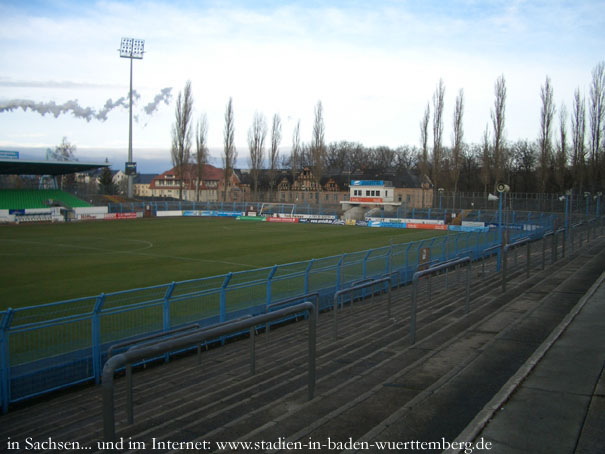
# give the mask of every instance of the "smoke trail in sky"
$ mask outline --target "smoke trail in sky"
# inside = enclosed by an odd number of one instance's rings
[[[127,95],[126,97],[121,97],[114,101],[110,99],[106,101],[102,109],[98,111],[90,107],[86,107],[80,106],[77,100],[71,100],[59,105],[53,101],[47,102],[37,102],[32,100],[20,99],[15,99],[4,102],[0,101],[0,113],[7,112],[11,112],[20,108],[24,111],[29,111],[36,112],[42,115],[51,114],[56,118],[60,115],[71,113],[74,117],[84,119],[88,122],[92,120],[106,121],[109,113],[116,108],[128,108],[129,104],[129,99]],[[158,106],[162,101],[168,105],[171,98],[171,92],[172,88],[163,88],[153,101],[146,105],[143,109],[147,115],[151,115],[157,110]],[[140,99],[140,95],[133,89],[133,104]]]
[[[155,96],[154,100],[145,106],[144,110],[147,115],[151,115],[158,107],[159,103],[163,101],[167,106],[172,98],[171,90],[172,92],[172,87],[168,87],[161,90],[160,93]]]

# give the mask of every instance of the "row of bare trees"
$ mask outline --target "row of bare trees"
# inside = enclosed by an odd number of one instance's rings
[[[178,93],[176,100],[175,113],[175,120],[172,126],[171,137],[172,135],[171,156],[176,179],[179,183],[179,200],[183,195],[183,188],[186,181],[191,178],[190,169],[193,163],[195,167],[196,201],[200,199],[200,191],[203,178],[203,170],[208,158],[208,123],[206,114],[202,112],[195,128],[195,151],[192,155],[192,139],[193,131],[192,127],[193,101],[191,82],[187,81],[183,91]],[[222,158],[223,168],[223,200],[226,200],[237,158],[237,151],[235,145],[234,113],[232,98],[230,98],[225,111],[224,146]]]
[[[178,93],[176,100],[175,117],[171,133],[172,140],[171,156],[176,179],[179,183],[179,198],[182,199],[184,183],[191,177],[189,170],[194,163],[196,171],[196,192],[198,201],[203,168],[208,159],[208,124],[206,115],[202,113],[195,128],[195,151],[192,155],[192,127],[193,99],[191,82],[187,81],[182,92]],[[316,106],[312,140],[308,146],[302,146],[300,138],[300,121],[295,127],[291,152],[289,159],[280,158],[280,147],[282,139],[282,123],[279,114],[275,114],[272,119],[270,143],[267,158],[269,173],[269,189],[273,191],[277,183],[277,174],[284,162],[289,161],[295,170],[300,165],[311,165],[318,184],[323,173],[326,152],[322,102],[318,101]],[[265,146],[268,130],[265,116],[261,113],[255,112],[251,126],[248,131],[248,143],[250,155],[249,163],[255,194],[258,189],[260,171],[265,168]],[[235,126],[233,102],[230,97],[225,111],[223,135],[224,143],[222,158],[223,170],[223,200],[227,199],[238,155],[235,144]]]
[[[605,62],[601,62],[593,69],[587,108],[587,100],[578,87],[575,92],[571,114],[563,103],[557,108],[554,99],[554,91],[551,79],[547,76],[540,90],[541,109],[539,134],[535,142],[524,140],[508,142],[505,135],[507,90],[504,76],[499,76],[494,85],[494,104],[480,144],[465,144],[463,138],[464,92],[460,90],[454,106],[452,144],[449,149],[443,146],[443,118],[445,85],[440,79],[431,100],[427,105],[420,122],[420,149],[416,152],[418,173],[429,175],[435,188],[439,187],[456,192],[460,186],[475,189],[479,185],[461,181],[472,168],[476,171],[485,193],[499,182],[505,182],[519,190],[531,192],[558,192],[574,188],[578,193],[586,190],[597,191],[605,187],[605,146],[603,138],[605,134]],[[429,147],[431,129],[433,136],[432,150]],[[572,134],[567,133],[570,125]]]
[[[593,68],[588,100],[579,88],[575,90],[571,113],[563,103],[557,108],[554,99],[554,89],[548,75],[540,89],[541,111],[538,137],[534,142],[526,139],[513,142],[506,140],[506,111],[507,89],[505,76],[498,77],[494,85],[494,102],[480,144],[469,144],[464,141],[464,91],[460,88],[453,108],[451,145],[444,145],[445,99],[445,83],[440,79],[431,100],[427,104],[420,122],[420,147],[405,146],[394,149],[385,146],[369,148],[357,143],[343,141],[326,144],[322,102],[318,101],[315,107],[311,141],[301,142],[300,120],[294,127],[289,155],[280,154],[282,139],[282,123],[279,114],[273,115],[270,130],[270,142],[267,146],[268,125],[264,114],[255,112],[248,133],[249,163],[255,194],[259,187],[260,170],[267,170],[269,190],[276,189],[278,169],[290,169],[294,175],[305,166],[311,168],[319,190],[319,181],[325,173],[340,174],[372,169],[376,174],[412,170],[420,176],[429,177],[434,188],[442,188],[455,193],[459,191],[488,192],[499,182],[506,182],[517,192],[561,192],[572,188],[577,192],[602,190],[605,183],[605,61]],[[183,175],[178,173],[193,161],[197,168],[198,191],[203,166],[208,156],[208,125],[205,113],[200,116],[195,131],[195,153],[191,155],[192,105],[191,83],[187,82],[183,91],[176,98],[175,120],[172,130],[172,158],[182,190]],[[237,157],[235,142],[233,101],[230,97],[225,112],[223,160],[225,199],[229,188]]]

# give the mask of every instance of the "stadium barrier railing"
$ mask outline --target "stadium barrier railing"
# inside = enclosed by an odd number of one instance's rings
[[[312,400],[314,396],[316,379],[316,332],[317,306],[313,303],[308,301],[265,314],[261,314],[254,317],[235,321],[176,338],[164,340],[154,344],[138,347],[132,347],[126,352],[113,357],[105,363],[102,378],[104,441],[115,441],[114,379],[115,371],[129,364],[142,360],[147,357],[153,357],[198,344],[207,340],[239,332],[246,329],[250,329],[250,337],[254,339],[254,327],[260,325],[304,311],[310,313],[308,335],[308,400]],[[132,399],[130,399],[129,419],[133,420]],[[251,350],[252,357],[251,361],[254,361],[254,349]]]
[[[254,316],[265,313],[271,304],[285,299],[316,292],[319,296],[319,310],[330,308],[335,293],[362,279],[379,279],[386,276],[402,285],[409,284],[421,264],[421,252],[428,250],[432,259],[442,262],[467,255],[477,260],[482,258],[498,244],[498,233],[493,229],[486,232],[460,232],[409,243],[397,244],[370,250],[246,271],[93,296],[20,309],[10,309],[0,312],[0,403],[4,413],[11,404],[84,382],[100,383],[102,368],[111,345],[156,333],[166,332],[187,324],[197,323],[203,328],[249,315]],[[543,242],[543,247],[552,249],[552,263],[562,240],[552,244],[543,239],[543,232],[552,227],[551,218],[545,217],[542,225],[532,219],[529,230],[510,230],[509,244],[527,236]],[[595,225],[586,222],[564,237],[572,244],[595,237]],[[603,230],[601,219],[598,225]]]

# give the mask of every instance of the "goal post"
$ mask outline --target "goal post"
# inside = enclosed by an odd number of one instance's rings
[[[272,217],[293,217],[296,205],[297,204],[285,203],[273,203],[263,202],[260,209],[259,216]]]

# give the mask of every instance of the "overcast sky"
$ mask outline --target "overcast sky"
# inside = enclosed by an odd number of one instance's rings
[[[139,95],[134,108],[134,160],[169,158],[170,136],[176,95],[190,78],[194,97],[194,120],[204,111],[208,118],[210,147],[222,148],[225,105],[233,97],[236,141],[240,162],[248,160],[247,133],[256,110],[263,113],[269,122],[274,113],[280,114],[283,125],[282,148],[290,148],[293,127],[300,119],[302,141],[311,140],[314,105],[322,100],[327,141],[354,140],[368,146],[419,145],[419,121],[441,77],[446,87],[444,143],[449,145],[455,96],[463,87],[465,99],[464,129],[466,142],[479,142],[494,103],[494,82],[503,74],[507,85],[505,137],[509,140],[536,139],[539,130],[540,90],[547,75],[551,78],[557,107],[564,102],[570,111],[574,89],[587,93],[593,67],[605,59],[605,5],[603,1],[380,0],[376,1],[198,1],[190,0],[150,1],[0,0],[0,148],[25,147],[56,147],[64,135],[80,149],[98,148],[79,160],[97,160],[113,149],[126,149],[128,141],[128,110],[124,98],[128,95],[129,61],[119,57],[118,49],[122,36],[145,39],[145,58],[134,61],[134,88]],[[49,102],[67,108],[57,116],[7,106],[30,105],[41,111],[51,109]]]

